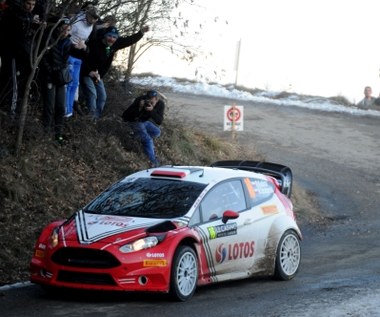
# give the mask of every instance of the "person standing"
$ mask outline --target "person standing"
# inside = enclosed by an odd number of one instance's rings
[[[81,54],[85,54],[86,46],[83,40],[74,45],[70,40],[69,35],[71,28],[71,20],[64,16],[58,24],[49,40],[50,49],[45,54],[40,64],[41,71],[40,75],[41,81],[41,86],[43,101],[43,125],[46,133],[50,133],[54,125],[55,139],[61,146],[65,140],[62,133],[63,129],[66,104],[66,85],[67,83],[61,75],[63,70],[67,69],[67,62],[70,54],[80,57]],[[47,37],[50,32],[50,27],[45,32],[45,38],[47,41]]]
[[[370,86],[366,86],[364,90],[364,97],[357,105],[357,107],[364,109],[368,109],[373,108],[376,98],[372,96],[372,89]]]
[[[20,5],[13,4],[4,10],[1,20],[0,31],[0,42],[2,43],[0,51],[2,63],[0,78],[0,96],[6,97],[12,89],[17,93],[18,100],[16,108],[11,109],[11,112],[20,113],[20,104],[25,88],[26,81],[31,71],[30,57],[31,55],[31,47],[34,33],[41,24],[39,15],[33,13],[36,4],[36,0],[21,0]]]
[[[72,23],[72,27],[70,37],[71,42],[75,45],[82,41],[85,42],[87,41],[95,25],[99,18],[96,8],[92,4],[80,11],[80,13],[74,17]],[[80,72],[82,61],[83,60],[74,56],[70,56],[68,62],[71,72],[72,82],[67,85],[66,96],[66,111],[65,116],[68,117],[72,116],[73,113],[74,103],[78,101],[79,89],[78,91],[79,85]]]
[[[144,152],[147,156],[152,167],[156,167],[160,164],[155,154],[154,139],[160,136],[161,132],[160,126],[162,123],[164,118],[165,104],[163,100],[159,96],[158,92],[154,90],[150,90],[146,94],[136,98],[132,104],[125,110],[122,116],[124,121],[128,122],[133,132],[141,142]]]
[[[149,29],[148,26],[143,27],[140,31],[130,36],[121,37],[116,27],[112,26],[100,32],[91,39],[88,44],[89,49],[89,53],[83,62],[81,70],[81,85],[88,109],[91,117],[96,120],[101,116],[106,102],[107,95],[103,80],[103,78],[107,73],[113,61],[115,53],[119,50],[130,46],[138,42]]]

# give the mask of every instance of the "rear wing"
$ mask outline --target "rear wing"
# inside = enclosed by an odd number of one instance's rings
[[[274,163],[266,162],[255,161],[233,160],[228,161],[219,161],[215,162],[210,165],[212,167],[220,167],[224,168],[244,170],[251,171],[267,175],[275,178],[278,182],[280,186],[280,191],[288,197],[291,197],[293,178],[292,172],[290,168],[286,166]]]

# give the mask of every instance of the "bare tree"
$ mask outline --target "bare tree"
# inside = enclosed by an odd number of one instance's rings
[[[18,132],[17,136],[16,145],[16,156],[19,157],[22,146],[22,141],[24,132],[28,109],[28,105],[29,97],[30,92],[35,75],[39,65],[45,53],[49,49],[58,42],[59,38],[53,43],[49,44],[51,39],[52,34],[60,22],[59,19],[52,28],[46,38],[46,41],[42,42],[42,39],[47,26],[46,21],[42,21],[38,29],[34,34],[31,46],[30,60],[30,64],[31,70],[29,74],[25,85],[25,89],[22,93],[21,107],[20,112]],[[45,17],[56,8],[54,1],[46,1],[45,12]],[[65,10],[62,10],[61,16],[62,15]]]
[[[184,4],[193,5],[194,0],[123,0],[116,1],[106,0],[102,0],[97,4],[101,12],[114,15],[117,21],[117,25],[122,35],[137,33],[143,25],[148,25],[155,31],[148,33],[144,39],[129,47],[124,75],[129,79],[136,63],[145,52],[154,46],[161,47],[184,59],[191,60],[196,53],[196,48],[190,45],[186,40],[189,32],[197,32],[194,28],[189,31],[189,19],[177,9]]]

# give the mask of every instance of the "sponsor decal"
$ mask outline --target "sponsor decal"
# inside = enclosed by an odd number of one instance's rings
[[[167,266],[167,261],[166,259],[158,260],[152,260],[148,259],[143,261],[143,266],[146,267],[162,267]]]
[[[134,218],[128,217],[116,216],[98,215],[85,213],[81,210],[76,215],[75,219],[76,225],[76,229],[80,243],[84,243],[89,244],[114,235],[136,229],[151,226],[156,224],[161,220],[153,219]]]
[[[149,252],[145,255],[149,258],[163,258],[165,257],[165,253],[151,253]]]
[[[35,252],[35,256],[39,258],[44,258],[45,256],[45,252],[42,250],[36,250]]]
[[[256,179],[252,181],[252,184],[255,192],[260,195],[264,195],[273,193],[273,189],[267,181],[258,179]]]
[[[209,233],[209,238],[212,239],[234,235],[238,234],[237,233],[237,223],[228,223],[230,224],[226,224],[215,226],[209,227],[207,228]]]
[[[267,215],[274,214],[278,213],[278,209],[276,205],[267,205],[269,206],[265,206],[261,207],[263,214]]]
[[[94,219],[89,220],[87,223],[88,226],[95,225],[113,226],[120,227],[127,227],[130,223],[134,222],[132,218],[125,218],[114,216],[103,216],[93,215]]]
[[[225,244],[220,244],[217,248],[215,254],[215,258],[216,262],[220,264],[224,262],[225,261],[230,261],[247,258],[252,257],[254,254],[254,245],[255,245],[254,241],[248,241],[246,242],[240,242],[224,245]]]

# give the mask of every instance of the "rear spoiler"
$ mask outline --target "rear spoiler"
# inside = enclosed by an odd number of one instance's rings
[[[244,170],[251,171],[267,175],[275,178],[278,182],[280,186],[280,191],[288,197],[291,197],[293,178],[292,172],[290,168],[286,166],[274,163],[257,161],[231,160],[229,161],[219,161],[215,162],[210,165],[212,167],[220,167],[224,168]]]

